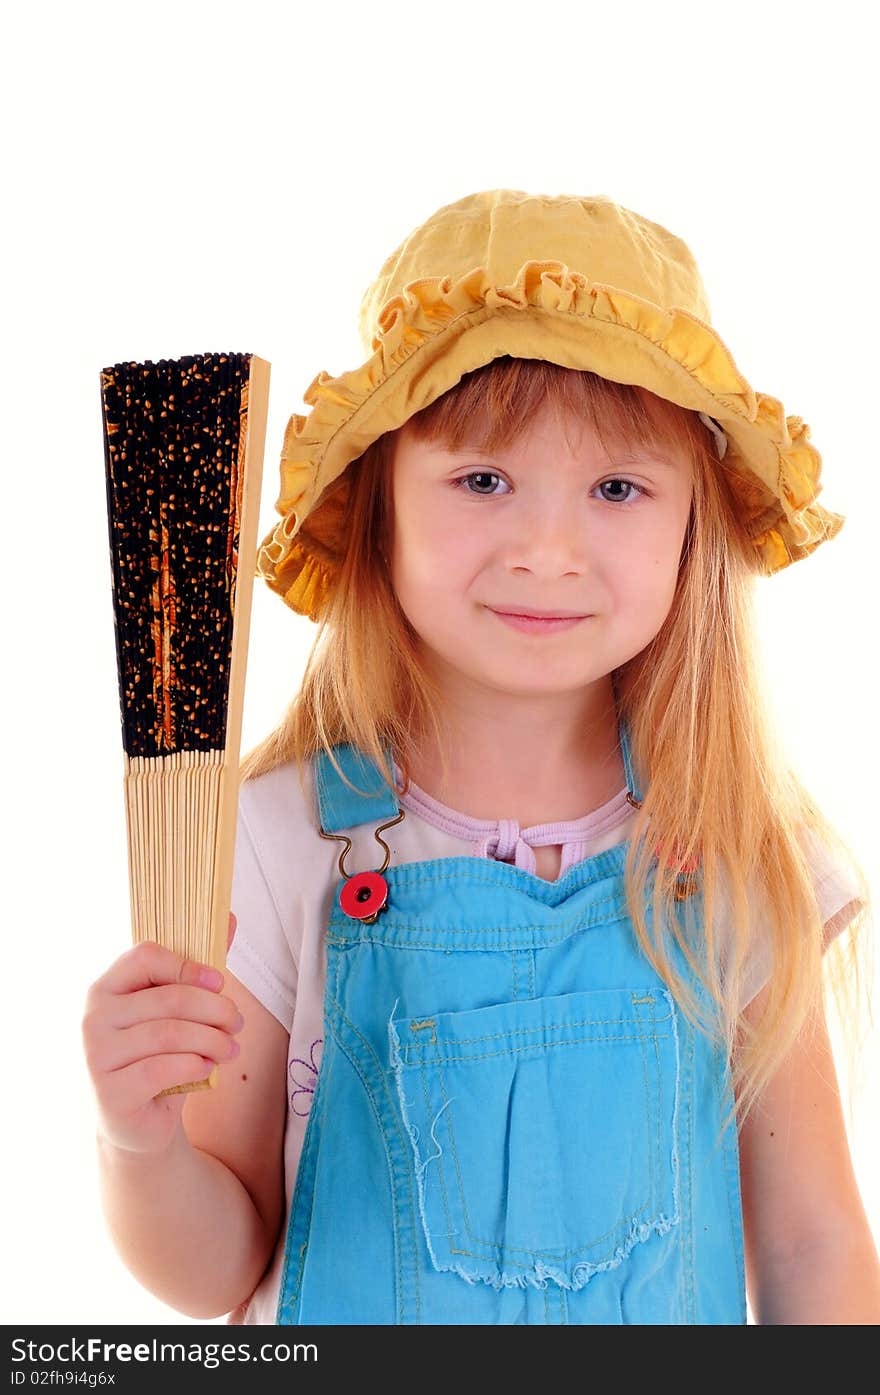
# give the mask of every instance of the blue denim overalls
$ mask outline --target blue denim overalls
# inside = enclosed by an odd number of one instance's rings
[[[746,1312],[738,1145],[735,1122],[720,1130],[731,1096],[724,1052],[690,1024],[639,948],[624,898],[623,869],[628,841],[584,859],[553,883],[507,863],[461,855],[388,867],[386,907],[369,922],[344,912],[346,873],[335,893],[328,927],[323,1053],[290,1208],[276,1322],[298,1324],[744,1324]],[[371,798],[348,790],[322,752],[315,758],[316,787],[323,833],[394,820],[400,808],[375,765],[349,745],[338,745],[334,753],[353,784],[380,793]],[[640,800],[624,722],[619,731],[629,791]],[[701,991],[681,957],[676,962],[698,995]]]

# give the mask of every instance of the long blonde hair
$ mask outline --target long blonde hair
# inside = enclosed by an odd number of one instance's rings
[[[784,759],[767,704],[754,615],[756,559],[739,516],[729,470],[699,416],[643,389],[544,361],[501,357],[474,371],[406,423],[416,439],[440,441],[453,451],[471,445],[494,451],[514,441],[544,405],[589,421],[603,442],[610,432],[641,445],[660,440],[685,450],[693,464],[693,499],[673,603],[662,627],[649,646],[614,672],[613,679],[637,769],[646,775],[624,871],[628,909],[641,947],[692,1023],[725,1043],[740,1124],[792,1044],[832,986],[850,1061],[850,1116],[864,994],[869,1019],[870,995],[859,951],[872,915],[869,881],[853,850],[824,816]],[[279,726],[245,756],[240,775],[247,781],[292,758],[301,776],[316,751],[349,741],[374,760],[391,786],[395,781],[385,752],[390,746],[408,784],[412,735],[432,727],[438,750],[443,751],[442,695],[419,659],[418,638],[394,595],[388,561],[394,525],[391,474],[398,431],[382,436],[348,467],[348,544],[330,606],[319,624],[302,683]],[[824,928],[803,840],[808,829],[851,868],[864,906],[823,955]],[[770,955],[766,1010],[753,1028],[739,1012],[747,966],[760,952]],[[681,879],[683,866],[698,856],[703,915],[695,925]],[[673,961],[675,941],[699,984],[699,1001]],[[644,911],[647,877],[655,869],[651,928]],[[716,924],[721,884],[730,900],[723,928]]]

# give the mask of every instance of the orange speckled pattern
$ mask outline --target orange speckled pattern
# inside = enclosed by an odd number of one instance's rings
[[[213,353],[168,360],[118,363],[101,371],[101,393],[114,616],[124,750],[129,757],[166,755],[178,751],[215,750],[224,746],[243,490],[250,354]]]

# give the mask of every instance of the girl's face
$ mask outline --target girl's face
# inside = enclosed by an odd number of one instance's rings
[[[546,408],[513,446],[492,456],[470,449],[454,454],[438,443],[418,442],[403,428],[398,436],[393,467],[394,541],[391,558],[392,579],[399,602],[440,676],[465,678],[495,692],[547,698],[594,684],[643,649],[661,629],[673,599],[692,498],[691,462],[665,448],[654,451],[621,447],[606,455],[592,427],[578,420],[565,426]],[[569,627],[521,631],[495,613],[525,610],[585,616]]]

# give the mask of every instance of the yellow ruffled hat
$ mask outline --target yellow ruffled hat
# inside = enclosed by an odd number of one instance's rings
[[[395,428],[457,384],[464,375],[502,355],[540,359],[638,386],[700,414],[715,433],[739,495],[761,572],[772,575],[839,533],[845,518],[816,504],[822,460],[801,417],[785,415],[781,401],[752,389],[711,324],[707,298],[693,255],[680,237],[604,196],[539,195],[499,188],[472,194],[437,210],[390,254],[360,303],[359,331],[368,358],[358,367],[334,377],[321,370],[302,396],[311,413],[291,415],[284,436],[276,510],[282,519],[259,545],[256,570],[293,610],[319,621],[333,587],[345,546],[348,483],[345,468],[383,434]]]

